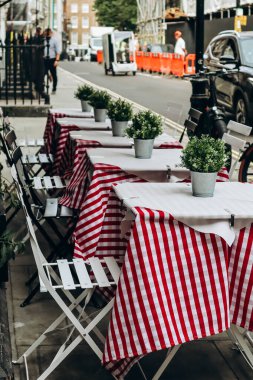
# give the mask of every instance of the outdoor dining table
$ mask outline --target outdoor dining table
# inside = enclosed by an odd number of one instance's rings
[[[62,154],[61,164],[59,167],[58,174],[65,179],[69,179],[70,180],[66,189],[64,196],[61,201],[65,206],[73,208],[79,209],[86,190],[86,184],[85,180],[87,173],[89,162],[86,152],[87,148],[96,148],[100,147],[107,148],[117,148],[131,149],[133,146],[133,141],[126,137],[113,137],[111,131],[81,131],[71,131],[64,151]],[[182,149],[182,145],[174,138],[164,133],[154,140],[154,149]]]
[[[43,137],[45,142],[45,153],[50,154],[48,153],[53,153],[53,141],[56,123],[56,118],[64,118],[68,117],[75,118],[93,118],[94,116],[93,110],[92,112],[83,112],[79,109],[71,108],[59,108],[55,109],[53,108],[48,110],[47,120]]]
[[[118,379],[123,378],[137,358],[149,353],[166,348],[171,349],[164,366],[153,379],[158,379],[162,372],[182,343],[220,333],[230,328],[235,336],[242,336],[234,325],[253,331],[253,238],[253,186],[248,184],[226,182],[228,183],[216,183],[214,198],[200,198],[192,196],[191,183],[124,183],[113,186],[110,208],[108,215],[116,213],[115,208],[119,210],[117,231],[113,231],[118,242],[124,242],[124,260],[115,298],[104,350],[103,363]],[[242,349],[249,362],[253,365],[253,356],[246,344]],[[102,249],[92,254],[106,255],[106,249]],[[110,254],[117,255],[121,252],[111,250]],[[108,229],[109,217],[104,227]]]
[[[125,251],[125,242],[118,241],[118,221],[121,216],[117,201],[115,204],[115,199],[110,200],[115,207],[112,213],[111,207],[108,203],[110,192],[113,184],[127,182],[163,182],[183,180],[189,177],[189,171],[179,166],[181,161],[181,149],[154,149],[151,159],[137,159],[134,155],[134,150],[117,148],[109,149],[103,148],[87,149],[88,163],[85,169],[87,174],[90,173],[90,181],[88,188],[83,197],[77,192],[72,193],[70,197],[63,198],[60,202],[67,207],[79,208],[80,212],[74,235],[75,246],[74,250],[76,257],[86,258],[101,250],[105,253]],[[223,181],[228,180],[228,176],[221,172],[219,179]]]
[[[62,160],[64,160],[64,154],[68,140],[69,134],[71,131],[88,130],[98,131],[105,130],[111,130],[111,122],[109,118],[104,122],[95,122],[95,120],[91,118],[81,119],[73,118],[68,118],[60,119],[56,118],[56,123],[54,139],[55,143],[54,156],[53,174],[59,175],[61,170],[62,164]]]

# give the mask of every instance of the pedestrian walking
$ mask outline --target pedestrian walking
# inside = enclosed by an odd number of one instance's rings
[[[60,47],[59,42],[55,37],[51,29],[47,28],[45,31],[45,42],[44,55],[45,75],[49,73],[51,74],[53,82],[53,85],[52,94],[56,93],[58,79],[57,76],[57,68],[60,58]]]
[[[33,60],[32,65],[33,77],[33,81],[35,85],[35,89],[38,94],[43,97],[44,93],[44,40],[44,36],[41,27],[37,26],[35,34],[32,40],[32,44],[34,45],[32,57]]]
[[[176,32],[175,30],[174,36],[176,40],[174,51],[175,54],[179,54],[185,56],[187,54],[185,42],[183,38],[182,37],[182,32],[178,30]]]

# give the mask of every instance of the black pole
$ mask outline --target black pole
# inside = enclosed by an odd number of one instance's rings
[[[195,36],[196,56],[196,72],[199,72],[203,66],[204,43],[204,0],[197,0],[196,3],[196,15]]]
[[[236,8],[240,8],[240,0],[236,0]]]

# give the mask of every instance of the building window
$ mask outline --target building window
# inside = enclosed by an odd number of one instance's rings
[[[76,3],[72,3],[71,6],[71,13],[78,13],[78,4]]]
[[[78,28],[78,17],[76,16],[72,16],[71,18],[71,22],[72,28]]]
[[[89,13],[89,4],[85,4],[87,3],[83,4],[82,5],[82,13]]]
[[[89,18],[87,17],[82,17],[82,28],[89,28]]]
[[[73,44],[77,45],[78,43],[78,33],[76,32],[71,32],[71,44]]]
[[[82,33],[82,45],[86,48],[90,47],[89,46],[89,33]]]

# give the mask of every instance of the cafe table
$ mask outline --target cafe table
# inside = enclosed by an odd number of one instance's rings
[[[61,165],[58,174],[67,179],[71,177],[74,171],[78,171],[78,167],[83,165],[81,161],[86,157],[83,153],[88,148],[104,147],[105,148],[133,148],[133,140],[129,138],[125,137],[112,136],[112,132],[107,130],[97,131],[79,130],[81,131],[71,131],[66,142],[65,149],[62,153]],[[174,138],[165,133],[155,139],[154,144],[154,148],[165,149],[174,149],[183,148],[183,146]]]
[[[55,145],[55,150],[54,148],[55,153],[53,169],[53,174],[60,175],[62,161],[64,158],[64,154],[68,140],[69,134],[71,131],[88,130],[92,131],[111,130],[111,122],[109,118],[104,122],[95,122],[95,120],[91,118],[82,119],[72,118],[57,119],[56,117],[56,123],[54,139]]]
[[[64,118],[68,117],[75,118],[90,118],[94,117],[94,115],[93,111],[91,112],[82,112],[80,109],[76,108],[53,108],[48,110],[47,120],[43,137],[45,142],[45,151],[48,155],[50,153],[54,153],[53,150],[53,139],[55,130],[56,122],[56,118]]]
[[[134,150],[115,148],[111,149],[101,148],[87,149],[88,162],[85,173],[89,173],[90,181],[86,192],[80,199],[79,194],[72,195],[67,200],[63,199],[63,204],[67,207],[75,207],[75,201],[80,211],[79,217],[74,234],[75,250],[75,255],[82,258],[87,258],[95,254],[97,250],[101,250],[105,253],[109,253],[113,250],[119,252],[122,248],[124,251],[124,242],[115,240],[118,229],[117,223],[121,216],[119,211],[117,201],[114,205],[115,200],[111,200],[115,211],[113,213],[108,205],[108,201],[112,185],[116,183],[131,182],[158,182],[181,181],[189,178],[189,171],[179,166],[181,161],[181,149],[154,149],[151,159],[138,159],[134,157]],[[228,180],[228,177],[222,171],[219,180]],[[106,226],[102,224],[106,220]]]
[[[227,331],[233,340],[240,339],[239,347],[248,361],[253,365],[253,356],[248,346],[242,343],[243,338],[236,326],[253,331],[253,205],[253,185],[234,182],[216,183],[214,197],[208,198],[192,197],[191,183],[131,183],[127,182],[113,186],[114,197],[121,206],[121,218],[118,218],[118,242],[126,236],[124,258],[120,279],[117,287],[114,305],[110,321],[103,357],[103,365],[111,371],[116,378],[122,379],[136,360],[146,354],[163,349],[171,349],[163,365],[152,379],[158,379],[182,343]],[[111,205],[111,211],[116,203],[114,200]]]

